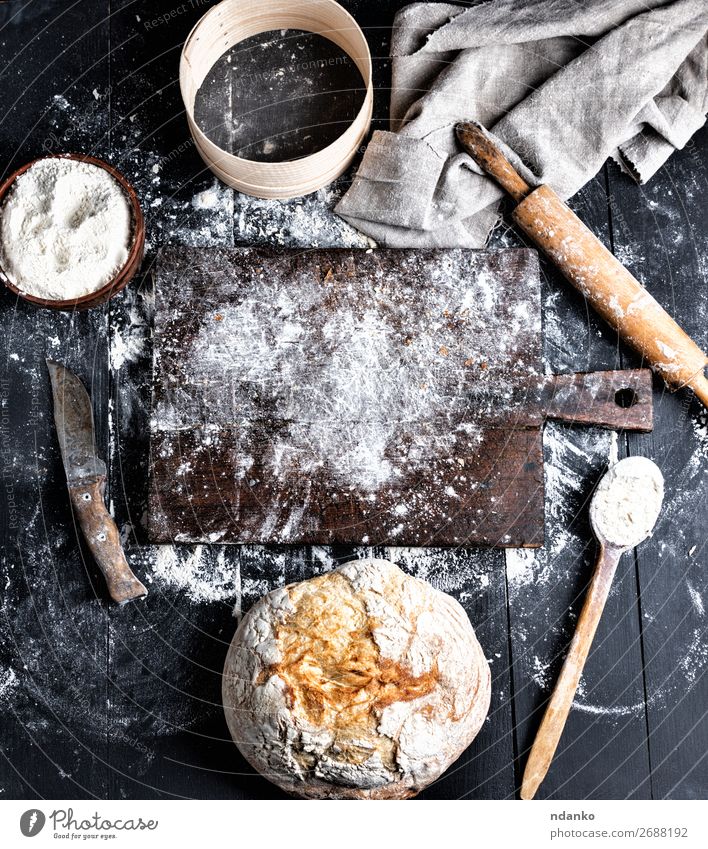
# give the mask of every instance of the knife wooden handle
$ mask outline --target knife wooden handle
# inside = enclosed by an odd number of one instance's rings
[[[120,604],[147,596],[147,590],[131,571],[122,548],[117,527],[106,507],[103,496],[105,488],[105,477],[97,477],[83,483],[70,485],[69,490],[71,502],[88,545],[105,578],[111,598]]]

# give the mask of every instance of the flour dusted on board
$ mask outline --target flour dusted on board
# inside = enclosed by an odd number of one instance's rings
[[[128,200],[120,185],[105,169],[93,164],[70,159],[46,158],[35,163],[15,181],[3,206],[0,218],[0,264],[11,282],[23,292],[36,297],[57,300],[72,300],[96,291],[109,282],[126,262],[131,242],[131,212]]]

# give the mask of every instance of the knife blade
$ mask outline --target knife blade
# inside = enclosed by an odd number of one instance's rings
[[[105,578],[111,597],[120,604],[147,596],[147,590],[130,569],[121,545],[118,530],[106,507],[104,499],[107,472],[105,463],[97,453],[91,400],[85,388],[77,376],[60,363],[47,359],[53,395],[55,423],[72,506],[88,545]]]

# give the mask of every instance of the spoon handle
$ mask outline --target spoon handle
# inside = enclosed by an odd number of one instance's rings
[[[597,627],[606,602],[616,569],[623,550],[602,544],[593,578],[586,597],[569,650],[534,742],[525,768],[520,795],[522,799],[532,799],[548,770],[564,728]]]

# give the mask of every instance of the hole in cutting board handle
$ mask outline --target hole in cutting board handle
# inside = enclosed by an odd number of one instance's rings
[[[625,409],[631,408],[638,403],[639,399],[635,390],[628,388],[623,388],[616,391],[614,398],[617,405]]]

